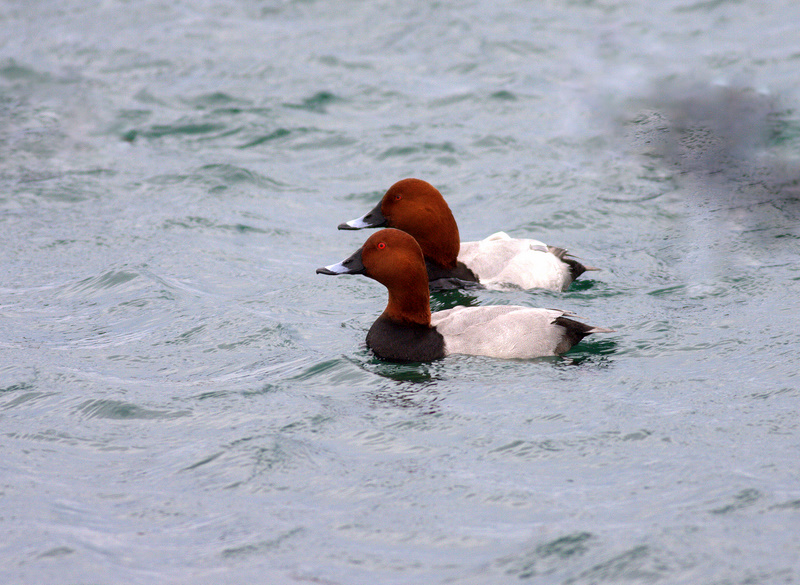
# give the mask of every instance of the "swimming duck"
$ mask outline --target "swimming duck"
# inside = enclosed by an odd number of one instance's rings
[[[421,247],[411,235],[396,229],[389,228],[381,230],[369,237],[361,248],[341,262],[316,269],[317,273],[326,275],[361,274],[378,281],[388,289],[388,303],[385,310],[372,325],[366,337],[366,345],[381,359],[397,362],[424,362],[439,359],[452,354],[465,354],[504,358],[529,358],[557,355],[567,351],[587,335],[614,330],[588,325],[573,319],[568,311],[517,306],[458,307],[431,313],[425,261]]]
[[[363,216],[338,225],[339,230],[352,230],[365,228],[390,227],[402,230],[412,235],[422,248],[429,277],[431,290],[484,285],[488,288],[501,289],[511,286],[526,289],[538,288],[559,291],[566,290],[573,281],[587,270],[598,270],[583,265],[570,256],[565,249],[549,246],[535,239],[512,239],[504,232],[498,232],[480,241],[460,242],[458,226],[448,205],[439,191],[428,182],[408,177],[392,185],[375,207]]]

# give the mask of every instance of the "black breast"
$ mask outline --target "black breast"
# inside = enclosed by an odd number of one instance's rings
[[[374,323],[367,334],[366,343],[376,356],[387,361],[400,362],[427,362],[445,357],[444,340],[441,334],[433,327],[413,324],[399,324],[381,315]]]

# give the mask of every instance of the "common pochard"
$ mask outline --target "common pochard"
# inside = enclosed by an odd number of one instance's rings
[[[409,233],[416,239],[423,251],[428,272],[431,290],[469,286],[473,283],[479,283],[487,288],[500,289],[511,286],[526,289],[538,288],[559,291],[566,290],[573,281],[587,270],[598,270],[583,265],[570,256],[565,249],[549,246],[535,239],[513,239],[503,232],[498,232],[480,241],[460,242],[458,226],[448,205],[439,191],[428,182],[408,177],[392,185],[375,208],[359,218],[341,224],[337,227],[342,230],[382,227],[392,227]]]
[[[413,237],[402,231],[390,228],[381,230],[369,237],[362,247],[342,262],[316,269],[317,273],[329,275],[362,274],[375,280],[388,288],[388,303],[385,310],[372,325],[366,337],[366,345],[381,359],[397,362],[425,362],[456,354],[480,355],[501,358],[529,358],[557,355],[567,351],[587,335],[612,330],[588,325],[572,319],[572,314],[566,311],[516,306],[457,307],[433,313],[430,309],[428,279],[422,250]]]

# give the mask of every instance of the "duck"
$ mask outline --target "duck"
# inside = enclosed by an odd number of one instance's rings
[[[412,235],[422,248],[429,277],[431,291],[458,288],[485,288],[502,290],[512,288],[566,291],[573,281],[585,272],[599,269],[582,265],[564,249],[547,245],[539,240],[511,238],[506,232],[497,232],[480,241],[461,242],[457,223],[447,203],[439,191],[426,180],[407,178],[393,184],[374,208],[362,216],[340,224],[337,229],[344,230],[385,227],[399,229]]]
[[[316,269],[318,275],[365,275],[388,288],[388,302],[384,311],[371,326],[366,337],[366,346],[380,359],[393,362],[429,362],[454,354],[476,355],[508,359],[524,359],[559,355],[566,352],[589,334],[610,332],[614,330],[589,325],[575,319],[575,314],[562,310],[503,305],[483,306],[460,306],[432,313],[425,260],[422,248],[410,234],[394,228],[385,228],[371,235],[358,250],[340,262]]]

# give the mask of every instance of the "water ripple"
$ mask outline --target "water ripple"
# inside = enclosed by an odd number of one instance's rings
[[[75,409],[88,418],[99,418],[120,420],[137,419],[168,419],[191,416],[191,411],[185,410],[171,411],[150,409],[134,404],[117,400],[103,399],[96,399],[83,402]]]

